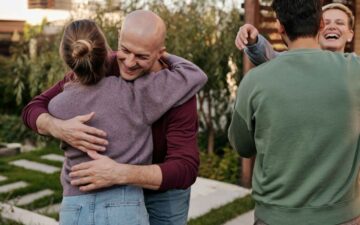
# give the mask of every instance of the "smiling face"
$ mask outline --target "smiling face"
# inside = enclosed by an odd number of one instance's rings
[[[150,11],[142,10],[137,10],[127,14],[119,35],[118,49],[117,58],[121,76],[124,80],[134,80],[141,76],[151,72],[155,72],[161,69],[161,65],[159,61],[165,51],[164,40],[165,42],[166,28],[164,22],[159,16]]]
[[[347,42],[351,42],[353,37],[353,31],[350,27],[349,22],[349,18],[346,13],[341,10],[337,9],[329,9],[323,12],[324,27],[321,33],[319,41],[322,49],[339,52],[344,52],[345,47]]]
[[[130,33],[122,32],[119,38],[117,58],[120,71],[121,77],[126,80],[134,80],[141,76],[149,73],[153,71],[157,64],[162,52],[157,48],[153,45],[154,40],[139,37],[135,34]]]

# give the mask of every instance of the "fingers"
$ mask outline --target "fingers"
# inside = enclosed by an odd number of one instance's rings
[[[89,176],[91,172],[87,169],[82,169],[84,170],[78,170],[70,172],[69,175],[70,178],[72,178],[74,179],[70,182],[72,182],[84,177],[88,177]]]
[[[240,27],[240,28],[237,35],[235,42],[235,44],[239,50],[243,50],[246,46],[247,42],[247,33],[248,32],[244,31],[243,27]]]
[[[91,168],[92,161],[88,161],[90,162],[86,162],[78,164],[72,167],[71,166],[71,171],[73,171],[69,174],[71,174],[76,171],[83,170],[85,170]]]
[[[105,137],[107,136],[106,132],[105,132],[102,130],[83,124],[79,129],[84,132],[88,134],[94,135],[100,137]]]
[[[93,179],[90,177],[82,177],[71,181],[71,185],[76,186],[80,186],[85,185],[91,183],[92,183]]]
[[[250,37],[249,40],[250,38],[250,43],[248,44],[255,44],[257,42],[257,38],[259,34],[258,30],[255,28],[256,29],[252,29],[250,33]]]
[[[103,157],[106,157],[99,154],[95,151],[87,151],[88,156],[93,159],[95,160],[99,159]]]
[[[77,179],[71,180],[71,185],[75,186],[79,186],[80,191],[90,191],[98,189],[104,187],[110,186],[111,184],[104,183],[97,180],[93,177],[92,176],[88,176],[88,173],[84,171],[82,172],[78,171],[80,172],[73,173],[73,172],[69,174],[73,174],[70,176],[74,176],[74,174],[79,175]]]
[[[95,114],[96,113],[92,112],[91,113],[83,115],[78,116],[76,117],[79,121],[83,123],[87,122],[93,118]]]
[[[96,136],[85,133],[80,133],[79,139],[77,139],[81,142],[86,142],[86,144],[84,144],[84,147],[88,147],[92,150],[101,150],[101,149],[105,150],[105,146],[108,145],[108,141],[105,139],[97,137]]]
[[[106,133],[105,132],[101,130],[90,126],[84,125],[85,126],[81,126],[81,130],[87,133],[102,137],[105,137],[106,135]],[[93,112],[90,113],[85,115],[77,116],[74,119],[78,121],[83,124],[89,121],[94,117],[95,113]]]
[[[108,145],[108,141],[105,139],[97,137],[98,136],[91,135],[81,131],[79,131],[72,134],[68,136],[70,137],[66,138],[66,142],[67,142],[74,147],[83,151],[86,152],[89,150],[96,151],[105,151],[106,149],[105,145]]]
[[[84,191],[85,192],[95,190],[101,187],[99,186],[98,186],[92,183],[89,184],[84,186],[82,186],[78,189],[80,189],[80,191]]]
[[[243,50],[247,45],[256,43],[258,32],[258,31],[255,27],[250,24],[246,24],[242,26],[239,29],[235,42],[236,47],[240,50]]]
[[[108,145],[108,141],[105,139],[106,133],[99,129],[83,124],[83,122],[91,119],[94,115],[94,113],[84,115],[75,117],[71,119],[62,122],[59,126],[62,129],[58,129],[60,139],[66,142],[72,146],[85,152],[88,150],[100,151],[104,151],[106,149],[105,146]]]

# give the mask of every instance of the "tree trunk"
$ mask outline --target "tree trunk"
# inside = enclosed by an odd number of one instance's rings
[[[210,127],[208,127],[208,141],[207,150],[208,154],[210,154],[214,153],[215,137],[215,132],[212,126]]]
[[[206,97],[208,104],[206,124],[207,124],[208,138],[207,152],[211,155],[214,151],[215,139],[215,131],[214,129],[212,119],[213,121],[212,108],[212,101],[210,93],[206,93]]]

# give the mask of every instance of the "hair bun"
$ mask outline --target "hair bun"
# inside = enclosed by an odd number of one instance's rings
[[[87,40],[81,39],[82,40],[78,40],[73,44],[73,48],[72,57],[76,59],[77,58],[81,58],[87,55],[92,52],[93,47],[91,42]]]

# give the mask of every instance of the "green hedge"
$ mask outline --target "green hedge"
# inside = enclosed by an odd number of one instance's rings
[[[26,127],[23,123],[20,116],[12,115],[0,115],[0,142],[10,143],[15,142],[23,143],[26,139],[34,143],[40,142],[46,140]]]
[[[200,163],[199,176],[207,178],[235,184],[238,184],[240,177],[240,160],[239,156],[236,151],[229,148],[224,148],[223,154],[219,155],[215,154],[210,154],[203,152],[200,153]]]

